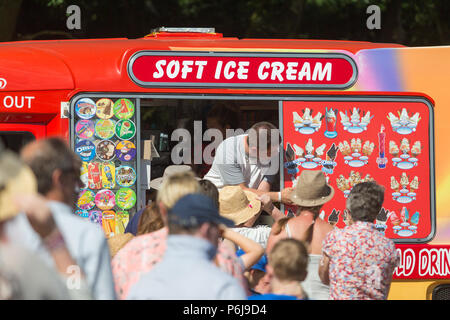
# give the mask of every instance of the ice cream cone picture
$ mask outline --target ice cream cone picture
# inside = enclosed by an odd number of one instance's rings
[[[328,218],[328,223],[329,223],[333,226],[334,226],[338,223],[340,211],[338,211],[335,209],[333,209],[329,217]]]
[[[409,237],[417,233],[417,225],[419,221],[419,212],[416,212],[411,216],[408,209],[406,207],[402,207],[400,214],[400,219],[393,212],[390,217],[393,227],[392,227],[395,234],[400,237]]]
[[[398,117],[390,111],[387,117],[391,124],[392,130],[400,134],[405,135],[409,134],[416,131],[417,126],[420,119],[420,115],[417,111],[413,116],[410,117],[408,112],[406,108],[402,108],[401,111],[397,111]]]
[[[347,198],[350,192],[353,187],[354,186],[359,183],[364,182],[374,181],[373,177],[369,174],[365,174],[364,178],[361,178],[361,174],[352,170],[348,179],[347,179],[341,174],[336,180],[336,184],[338,189],[342,191],[344,193],[344,197]]]
[[[322,210],[319,215],[319,217],[321,220],[325,220],[325,212],[326,211]]]
[[[301,117],[297,112],[293,112],[293,122],[295,131],[300,132],[298,133],[309,135],[307,134],[312,134],[316,132],[320,129],[322,122],[323,117],[321,112],[319,112],[313,116],[313,111],[308,108],[304,108],[306,109],[302,110],[303,114]]]
[[[393,165],[401,169],[407,170],[412,168],[418,165],[418,157],[421,152],[421,141],[415,141],[411,148],[410,146],[410,142],[407,138],[403,138],[400,143],[400,148],[392,139],[389,143],[390,146],[389,149],[390,154],[393,156],[392,161]]]
[[[358,134],[366,131],[371,119],[373,118],[373,114],[371,117],[370,111],[365,112],[362,110],[355,107],[348,114],[346,109],[345,113],[341,112],[339,113],[341,118],[341,122],[344,128],[344,130],[354,134]]]
[[[296,153],[289,142],[288,142],[286,146],[285,157],[286,162],[285,162],[284,166],[287,170],[288,174],[294,177],[295,178],[299,170],[298,169],[298,164],[294,161],[295,159]],[[298,148],[300,148],[296,145],[293,145]]]
[[[373,142],[367,141],[362,142],[361,138],[352,138],[349,145],[347,141],[339,142],[338,147],[343,156],[345,163],[352,167],[361,167],[367,164],[370,156],[373,152],[375,145]]]
[[[286,160],[294,159],[293,158],[295,154],[299,157],[293,161],[285,162],[285,167],[294,171],[292,164],[299,165],[305,169],[314,169],[321,165],[322,161],[323,161],[324,151],[326,147],[326,144],[321,144],[318,148],[314,148],[312,139],[308,139],[304,149],[303,149],[295,144],[294,143],[293,148],[288,145],[287,144],[285,156]]]
[[[403,228],[400,225],[401,221],[397,214],[393,211],[392,212],[391,210],[389,219],[392,225],[392,228],[394,232],[395,233],[399,232],[397,231],[400,230]]]
[[[400,178],[400,183],[394,178],[396,177],[391,176],[391,181],[390,186],[393,191],[392,194],[393,200],[403,204],[409,203],[416,200],[417,191],[419,186],[419,181],[416,175],[410,182],[407,173],[403,172]]]
[[[333,143],[331,147],[329,149],[326,154],[326,160],[321,162],[322,166],[322,171],[326,173],[327,174],[332,174],[337,163],[335,161],[337,154],[338,149],[334,143]]]
[[[384,233],[387,227],[386,223],[388,218],[388,210],[381,208],[380,212],[379,213],[376,218],[376,229]]]

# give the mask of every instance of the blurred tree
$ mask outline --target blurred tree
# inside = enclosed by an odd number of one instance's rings
[[[21,8],[22,0],[0,0],[0,41],[8,41],[14,38],[15,28],[16,30],[17,17]]]
[[[380,42],[394,42],[412,46],[450,44],[449,15],[450,17],[450,0],[423,1],[417,0],[379,0],[375,2],[368,0],[217,0],[213,1],[199,0],[134,0],[120,1],[98,0],[0,0],[0,25],[1,40],[41,39],[70,38],[107,38],[116,37],[139,38],[149,33],[151,29],[159,26],[174,27],[215,27],[216,31],[228,36],[244,38],[294,38],[317,39],[352,40]],[[66,29],[66,8],[73,4],[80,6],[82,26],[81,30],[70,31]],[[381,30],[369,30],[366,26],[367,15],[366,8],[373,3],[381,7]]]

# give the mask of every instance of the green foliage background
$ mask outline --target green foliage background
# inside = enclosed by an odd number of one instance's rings
[[[148,34],[152,28],[163,26],[170,27],[213,27],[225,36],[243,38],[289,38],[351,40],[381,42],[393,42],[411,46],[438,45],[450,44],[450,1],[446,0],[382,0],[378,1],[360,0],[217,0],[213,1],[199,0],[128,0],[124,1],[106,0],[0,0],[0,41],[35,39],[82,38],[108,38],[115,37],[138,38]],[[73,31],[66,29],[66,8],[72,4],[78,5],[81,9],[82,29]],[[375,4],[381,7],[381,30],[368,30],[365,22],[369,16],[365,11],[370,4]]]

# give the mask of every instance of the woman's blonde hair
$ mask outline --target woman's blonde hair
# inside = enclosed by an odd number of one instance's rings
[[[271,251],[268,256],[268,263],[273,268],[275,276],[282,281],[303,281],[307,271],[308,259],[308,252],[304,243],[295,239],[284,239],[277,242]]]
[[[170,176],[164,179],[160,189],[158,190],[157,197],[157,203],[162,202],[167,209],[171,209],[179,199],[185,195],[193,193],[200,193],[200,186],[193,173],[188,171],[188,172],[177,173]]]

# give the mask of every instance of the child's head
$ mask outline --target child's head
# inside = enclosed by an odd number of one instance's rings
[[[307,248],[301,241],[294,239],[282,239],[275,244],[268,256],[267,272],[273,277],[282,282],[289,281],[304,281],[307,275],[308,255]]]
[[[203,179],[199,181],[200,187],[200,193],[211,198],[214,202],[216,205],[218,209],[219,207],[219,193],[218,189],[211,181],[204,179]]]
[[[250,269],[244,273],[245,278],[247,279],[248,283],[250,289],[261,294],[269,293],[270,289],[270,282],[266,276],[267,256],[264,254],[257,263],[250,267]],[[241,248],[236,253],[239,257],[245,253]]]

